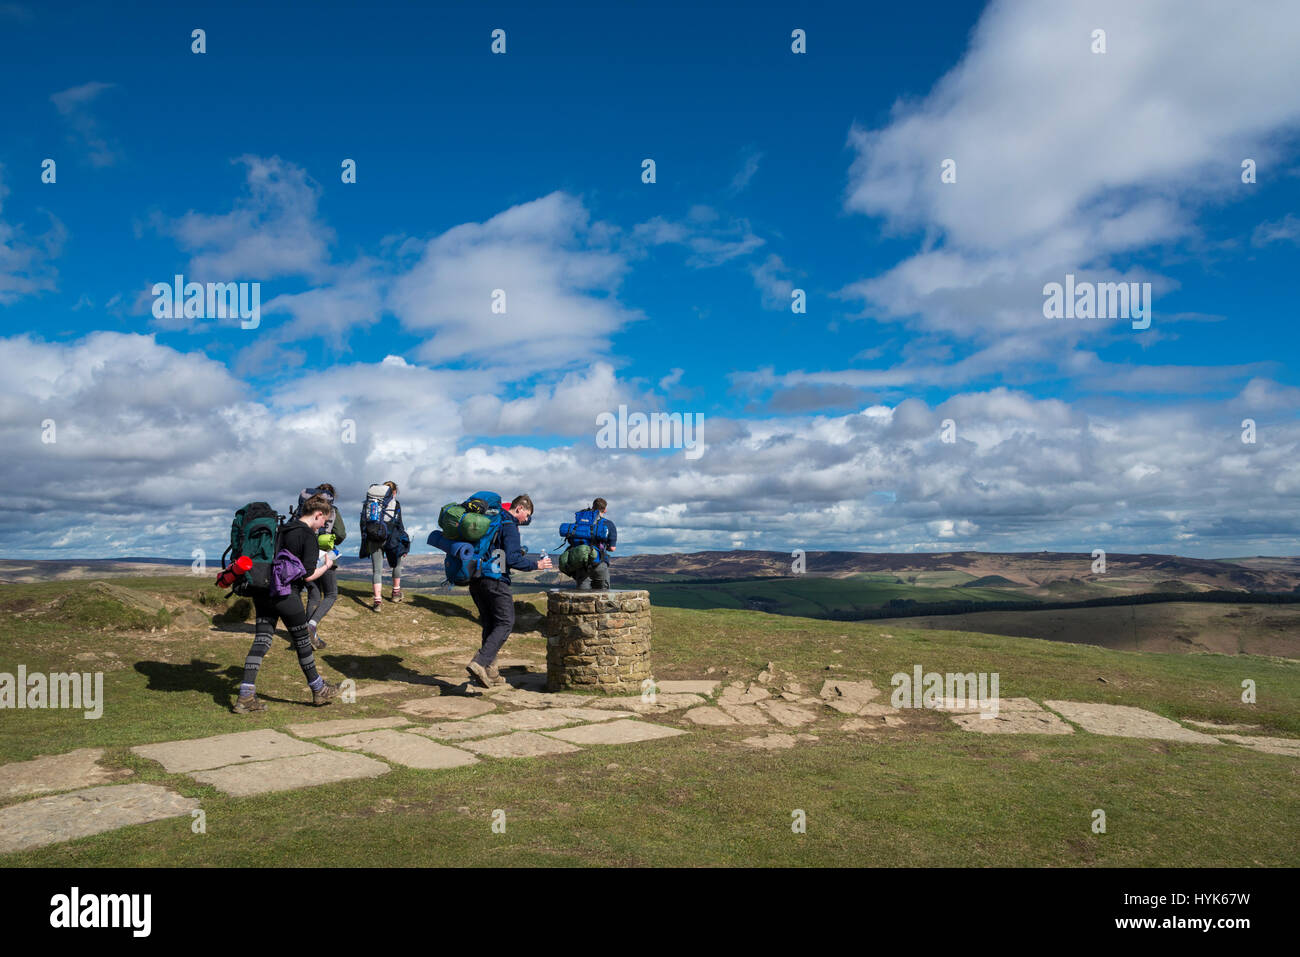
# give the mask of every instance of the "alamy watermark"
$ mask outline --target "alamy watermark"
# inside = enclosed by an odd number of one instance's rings
[[[0,709],[82,709],[86,719],[99,719],[103,713],[103,673],[28,673],[25,665],[20,665],[15,674],[0,671]]]
[[[951,710],[976,709],[983,720],[997,717],[999,709],[999,673],[950,673],[924,672],[920,664],[914,666],[912,674],[899,672],[891,676],[891,684],[894,688],[891,698],[891,705],[896,708],[921,708]]]
[[[702,437],[703,413],[628,413],[626,405],[619,405],[617,414],[610,412],[600,412],[594,421],[597,426],[596,444],[599,448],[640,449],[684,449],[686,459],[696,460],[703,454]]]
[[[1152,299],[1150,282],[1111,282],[1095,283],[1088,281],[1076,282],[1073,273],[1066,275],[1064,284],[1052,282],[1043,285],[1043,316],[1050,319],[1075,318],[1132,319],[1132,329],[1144,330],[1150,327]]]
[[[256,329],[260,323],[260,282],[203,283],[185,282],[182,274],[176,274],[172,283],[159,282],[154,284],[151,291],[154,297],[153,314],[158,319],[204,318],[213,319],[240,318],[242,329]]]

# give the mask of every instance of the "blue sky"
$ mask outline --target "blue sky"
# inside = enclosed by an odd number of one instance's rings
[[[408,516],[426,527],[441,503],[482,487],[533,493],[546,527],[599,494],[611,500],[629,549],[798,548],[1175,551],[1200,555],[1294,553],[1299,479],[1294,274],[1300,246],[1300,12],[1280,2],[1227,13],[1210,4],[980,4],[534,5],[133,5],[129,8],[0,2],[0,312],[6,368],[0,427],[11,453],[0,474],[11,489],[0,555],[36,557],[154,554],[182,557],[219,541],[235,506],[329,479],[356,499],[369,481],[398,480]],[[255,331],[215,319],[155,320],[149,287],[178,273],[197,281],[260,282],[263,314]],[[1043,318],[1041,286],[1065,277],[1152,283],[1153,325]],[[618,407],[704,414],[705,454],[596,448],[594,417]],[[511,297],[506,316],[486,308],[494,287]],[[793,287],[807,291],[807,314],[790,312]],[[492,29],[506,30],[506,55],[490,53]],[[357,183],[339,181],[343,158],[357,161]],[[957,160],[957,182],[939,182],[943,159]],[[792,29],[807,31],[807,54],[791,52]],[[1241,182],[1242,159],[1257,161],[1257,183]],[[57,183],[40,182],[44,158],[57,161]],[[191,53],[193,28],[206,30],[207,53]],[[338,440],[343,420],[359,424],[355,444]],[[642,183],[642,159],[655,159],[657,182]],[[1243,418],[1257,422],[1256,442],[1241,442]],[[1097,27],[1107,30],[1105,54],[1091,52]],[[950,418],[958,441],[938,438]]]

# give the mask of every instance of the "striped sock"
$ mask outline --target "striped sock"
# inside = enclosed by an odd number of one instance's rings
[[[322,676],[318,676],[316,680],[309,683],[309,688],[314,692],[319,692],[325,686],[325,680]]]
[[[241,683],[239,689],[239,697],[244,698],[252,696],[255,692],[255,685],[248,683]]]

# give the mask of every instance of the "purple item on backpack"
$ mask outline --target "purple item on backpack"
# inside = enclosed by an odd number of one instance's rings
[[[293,583],[307,576],[305,568],[297,556],[285,549],[281,549],[277,554],[272,565],[272,579],[269,590],[272,596],[278,598],[285,597],[291,593]]]

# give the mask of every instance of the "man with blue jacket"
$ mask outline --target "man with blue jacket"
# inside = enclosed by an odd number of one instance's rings
[[[553,564],[544,552],[540,560],[527,558],[519,537],[518,526],[529,524],[534,508],[531,498],[526,493],[515,497],[509,506],[502,506],[500,528],[491,547],[491,555],[504,565],[499,578],[480,576],[470,580],[469,591],[479,613],[482,626],[482,645],[466,669],[473,683],[485,688],[506,683],[495,666],[495,660],[511,632],[515,619],[514,603],[511,588],[510,569],[525,571],[550,569]]]
[[[599,513],[599,517],[604,520],[606,531],[606,538],[595,543],[597,562],[587,568],[586,573],[575,579],[575,590],[610,590],[610,568],[607,553],[615,550],[617,539],[617,530],[613,521],[604,518],[608,503],[604,498],[596,498],[591,506],[591,510]]]

